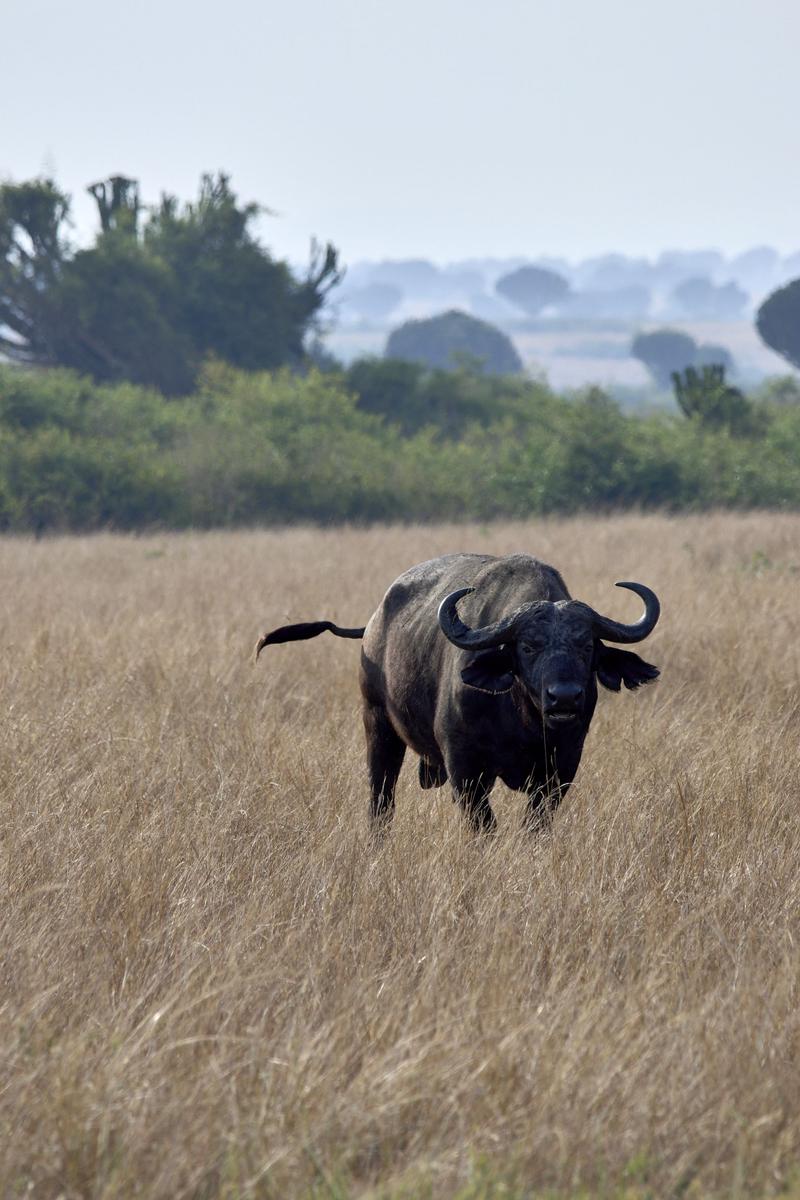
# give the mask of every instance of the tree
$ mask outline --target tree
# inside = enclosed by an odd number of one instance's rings
[[[420,396],[421,387],[425,374],[425,367],[418,363],[397,358],[382,359],[365,357],[354,361],[347,369],[345,377],[347,388],[357,396],[359,408],[386,418],[400,425],[408,432],[423,426],[429,411],[425,396]]]
[[[673,373],[672,380],[676,402],[686,417],[697,420],[701,425],[712,428],[727,427],[733,434],[744,435],[753,432],[755,423],[752,404],[739,389],[726,382],[724,365],[715,364],[702,366],[699,370],[689,365],[684,371]]]
[[[0,351],[21,362],[53,361],[52,341],[55,330],[65,322],[58,291],[69,248],[64,231],[69,212],[69,198],[58,190],[50,180],[0,185]]]
[[[781,262],[779,254],[773,247],[761,245],[746,251],[733,258],[728,265],[729,270],[740,285],[751,295],[763,296],[781,282]]]
[[[756,326],[760,336],[766,345],[781,355],[796,368],[800,368],[800,278],[780,288],[767,297],[758,310],[756,317]]]
[[[706,277],[692,277],[681,282],[673,290],[672,297],[679,307],[691,316],[703,319],[731,319],[740,316],[747,302],[747,294],[732,281],[718,286]]]
[[[667,329],[662,329],[647,333],[640,333],[632,340],[631,355],[643,362],[660,386],[667,387],[673,373],[693,364],[696,351],[696,344],[690,336],[679,331]]]
[[[372,282],[362,287],[349,290],[339,297],[341,305],[349,312],[354,313],[361,318],[372,319],[379,322],[384,320],[396,309],[403,299],[403,294],[400,288],[388,283]]]
[[[538,267],[525,266],[501,277],[495,285],[496,291],[505,298],[532,316],[537,316],[543,309],[564,299],[569,292],[569,284],[562,276],[553,271]]]
[[[180,296],[176,321],[180,332],[190,339],[200,357],[210,353],[246,370],[268,369],[287,364],[297,365],[303,358],[305,337],[330,290],[340,279],[336,252],[331,245],[323,248],[313,243],[311,260],[305,280],[295,280],[286,263],[274,260],[259,244],[249,228],[262,210],[258,204],[239,205],[226,175],[203,176],[198,201],[180,207],[176,197],[163,196],[144,231],[144,246],[149,255],[168,265]]]
[[[171,396],[191,391],[205,348],[197,345],[182,320],[183,298],[173,272],[163,260],[144,252],[130,230],[120,226],[102,234],[92,249],[80,251],[65,263],[57,291],[61,316],[51,331],[52,364],[69,367],[102,382],[128,381],[153,386]]]
[[[753,394],[757,402],[782,408],[794,408],[800,410],[800,379],[795,375],[777,376],[765,379]]]
[[[140,206],[137,182],[118,175],[88,188],[97,202],[101,228],[92,247],[73,254],[63,234],[70,203],[49,180],[0,187],[0,349],[22,361],[71,367],[102,381],[128,380],[156,386],[172,395],[191,390],[203,359],[212,355],[249,370],[301,364],[305,342],[331,289],[341,279],[335,247],[313,245],[307,276],[297,280],[286,263],[274,259],[259,243],[251,227],[262,209],[256,204],[240,205],[226,175],[203,176],[197,201],[181,206],[175,197],[165,195],[140,230]]]
[[[713,343],[702,343],[696,346],[693,363],[695,367],[714,366],[721,366],[724,370],[733,372],[735,366],[732,354],[726,347]]]
[[[100,181],[87,187],[87,191],[94,197],[98,207],[103,233],[114,229],[123,229],[136,233],[141,205],[139,199],[138,181],[122,176],[112,176],[108,180]]]
[[[447,289],[447,283],[442,273],[436,265],[424,259],[409,259],[405,260],[389,260],[376,264],[370,272],[369,282],[387,284],[399,288],[403,294],[418,297],[435,297]]]
[[[643,362],[660,386],[667,387],[675,372],[679,372],[688,367],[718,366],[731,372],[734,368],[733,357],[726,347],[710,343],[696,344],[693,338],[683,332],[667,329],[662,329],[647,333],[640,333],[634,338],[631,348],[631,355]]]
[[[561,313],[570,317],[593,320],[602,319],[625,319],[629,320],[646,317],[653,299],[648,289],[640,285],[632,285],[622,288],[580,291],[572,292],[561,309]]]
[[[477,363],[480,369],[489,374],[516,374],[522,371],[522,362],[510,339],[489,323],[456,310],[452,310],[431,318],[408,321],[393,331],[388,339],[384,357],[421,363],[433,368],[452,369],[467,360]]]

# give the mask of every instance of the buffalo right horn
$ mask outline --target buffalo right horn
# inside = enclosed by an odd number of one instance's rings
[[[457,613],[457,603],[461,598],[475,590],[472,586],[456,590],[445,597],[438,608],[438,620],[440,627],[448,640],[460,648],[475,650],[495,646],[509,640],[520,617],[519,611],[488,626],[472,631],[460,618]]]

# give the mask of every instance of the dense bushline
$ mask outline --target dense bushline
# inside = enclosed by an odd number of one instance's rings
[[[220,364],[206,365],[194,394],[174,400],[133,384],[98,385],[70,372],[0,367],[0,527],[12,531],[173,528],[301,521],[358,521],[511,516],[630,507],[688,510],[715,507],[800,508],[800,404],[763,399],[748,401],[755,418],[742,430],[678,414],[627,415],[598,388],[565,398],[538,381],[488,377],[469,371],[429,371],[411,364],[362,362],[347,371],[249,374]]]

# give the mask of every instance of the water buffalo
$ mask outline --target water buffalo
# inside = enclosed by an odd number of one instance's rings
[[[498,776],[508,787],[528,793],[527,819],[533,826],[563,798],[575,775],[597,700],[597,681],[609,690],[634,689],[658,677],[658,669],[635,654],[604,643],[638,643],[652,632],[661,610],[656,595],[644,584],[627,582],[617,584],[638,594],[645,603],[645,614],[633,625],[622,624],[599,614],[586,604],[572,599],[558,571],[528,555],[495,556],[462,553],[446,555],[410,568],[392,584],[366,627],[345,629],[326,620],[282,627],[259,638],[255,656],[267,645],[310,638],[326,630],[345,638],[363,638],[360,673],[373,820],[379,823],[392,815],[396,783],[407,746],[420,756],[419,777],[422,788],[441,787],[449,778],[455,797],[477,830],[494,827],[489,795]]]

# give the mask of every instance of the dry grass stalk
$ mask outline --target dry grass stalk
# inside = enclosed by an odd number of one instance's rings
[[[0,542],[2,917],[0,1016],[0,1194],[111,1197],[374,1195],[457,1195],[476,1158],[526,1192],[631,1187],[761,1196],[785,1183],[800,1161],[800,518],[732,515],[700,518],[629,517],[492,526],[96,538]],[[331,639],[268,649],[255,669],[250,654],[258,632],[291,619],[365,622],[390,580],[409,564],[451,549],[528,550],[561,567],[574,594],[623,619],[635,619],[639,601],[613,589],[614,579],[642,578],[660,593],[665,613],[644,654],[663,668],[663,681],[639,695],[602,696],[578,779],[548,836],[522,836],[520,798],[495,792],[500,831],[491,841],[472,838],[446,792],[421,793],[408,766],[401,780],[395,828],[381,849],[368,838],[355,645]]]

